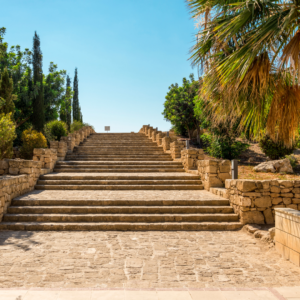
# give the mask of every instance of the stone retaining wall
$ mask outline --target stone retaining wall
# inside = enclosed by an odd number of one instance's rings
[[[230,203],[233,207],[235,212],[239,214],[241,222],[244,224],[248,224],[252,223],[257,224],[274,224],[275,208],[289,208],[297,210],[300,210],[300,181],[296,180],[295,181],[283,180],[243,180],[245,179],[233,180],[231,179],[226,181],[225,185]]]
[[[7,160],[9,167],[9,175],[5,175],[0,177],[0,222],[2,219],[4,213],[5,215],[7,208],[10,204],[12,199],[34,189],[36,182],[40,175],[43,171],[42,166],[43,163],[39,161],[35,161],[18,159],[11,159]]]
[[[175,141],[171,143],[170,142],[170,147],[171,155],[173,159],[176,159],[181,157],[181,149],[182,151],[185,147],[185,141],[176,141],[178,140]]]
[[[185,149],[181,151],[181,160],[185,170],[196,170],[197,168],[197,161],[199,160],[203,160],[204,156],[204,152],[203,149]]]
[[[95,131],[90,127],[88,126],[83,128],[80,133],[76,132],[72,134],[70,140],[68,138],[64,141],[57,142],[51,142],[52,147],[50,149],[36,148],[33,152],[33,160],[13,159],[5,159],[0,161],[0,176],[0,188],[0,223],[7,210],[7,208],[11,203],[12,199],[25,193],[33,190],[40,175],[52,172],[55,165],[56,161],[64,159],[67,150],[74,148],[75,139],[74,135],[79,138],[79,143],[85,139],[89,135]],[[70,141],[70,147],[68,147],[68,142]]]
[[[197,162],[198,172],[199,174],[205,189],[208,190],[213,187],[224,187],[225,185],[225,180],[231,178],[230,173],[230,161],[228,160],[198,160]]]
[[[285,259],[289,260],[297,266],[300,267],[300,212],[292,209],[286,208],[275,208],[275,217],[276,221],[275,234],[275,243],[276,249]]]
[[[33,161],[37,161],[41,162],[41,168],[50,169],[51,173],[53,171],[55,164],[58,159],[57,154],[57,150],[55,149],[51,149],[35,148],[33,152],[34,156],[33,157]]]

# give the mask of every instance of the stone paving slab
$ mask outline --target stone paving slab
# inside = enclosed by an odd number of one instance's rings
[[[14,290],[0,289],[0,300],[48,300],[118,300],[201,300],[286,300],[297,300],[300,293],[300,287],[287,287],[283,288],[272,288],[234,289],[217,289],[213,290],[208,288],[199,290],[193,289],[165,289],[141,290],[119,289],[121,290],[105,289],[102,290],[98,289],[70,289],[66,290],[52,289],[42,290],[44,289]]]
[[[131,288],[136,289],[169,288],[244,288],[299,286],[300,268],[281,258],[274,248],[241,230],[233,231],[211,232],[207,231],[195,232],[104,232],[44,232],[0,231],[0,288],[29,288],[33,287],[48,288]]]
[[[98,200],[110,199],[115,200],[225,200],[221,197],[204,190],[178,190],[174,191],[170,190],[155,190],[151,191],[145,190],[132,190],[134,191],[126,190],[88,190],[90,191],[78,190],[74,191],[70,190],[35,190],[14,199],[17,199],[48,200],[52,199],[79,200],[85,199]]]

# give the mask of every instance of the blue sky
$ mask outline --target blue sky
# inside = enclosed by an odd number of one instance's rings
[[[73,80],[75,66],[79,70],[79,98],[82,108],[84,121],[94,125],[97,132],[104,132],[104,126],[111,125],[111,132],[124,132],[137,131],[145,124],[149,124],[162,130],[168,130],[171,125],[162,117],[163,105],[168,88],[173,83],[181,83],[183,77],[188,77],[190,73],[197,73],[196,69],[192,69],[189,60],[189,52],[194,40],[195,29],[184,0],[118,0],[114,1],[100,0],[20,0],[8,1],[0,0],[4,13],[1,14],[0,27],[7,27],[7,32],[4,40],[10,45],[19,45],[23,48],[32,48],[32,40],[35,29],[39,35],[44,58],[43,67],[45,74],[51,61],[57,64],[59,69],[65,69]]]

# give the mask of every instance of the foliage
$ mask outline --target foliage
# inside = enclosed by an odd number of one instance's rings
[[[12,153],[13,144],[13,140],[14,140],[16,136],[15,131],[15,125],[13,121],[11,119],[11,113],[9,114],[1,114],[0,117],[0,160],[4,158],[10,158]]]
[[[294,147],[288,148],[284,146],[283,142],[275,142],[267,135],[266,135],[260,140],[259,144],[261,148],[261,149],[270,159],[274,160],[278,159],[283,158],[287,155],[291,155],[289,154],[293,153]]]
[[[31,128],[26,130],[22,133],[22,134],[21,138],[23,143],[21,148],[20,151],[20,156],[25,159],[32,159],[33,155],[33,149],[36,148],[47,148],[47,141],[45,137],[41,132],[37,132],[37,131]]]
[[[202,140],[204,144],[204,148],[209,155],[213,157],[225,159],[229,159],[229,160],[237,158],[240,154],[248,149],[250,145],[249,144],[234,140],[229,136],[224,136],[226,135],[221,136],[211,135],[206,133],[201,135],[201,140]]]
[[[240,154],[248,149],[250,145],[237,140],[239,134],[238,127],[238,122],[232,123],[226,119],[225,121],[210,125],[209,129],[211,133],[205,133],[201,135],[201,139],[203,143],[203,148],[207,151],[209,155],[218,158],[229,159],[233,159],[237,158]]]
[[[191,61],[204,72],[203,83],[200,93],[201,97],[207,102],[209,107],[213,110],[215,119],[226,116],[230,119],[237,117],[241,119],[240,126],[244,128],[250,128],[250,135],[257,136],[264,127],[273,141],[279,141],[289,148],[293,146],[297,138],[297,129],[300,122],[300,70],[299,49],[300,39],[298,2],[289,0],[283,2],[271,0],[261,1],[231,1],[187,0],[192,14],[196,21],[199,31],[196,36],[196,42],[192,50]]]
[[[171,122],[174,127],[175,131],[179,132],[183,132],[183,127],[188,133],[190,138],[192,137],[192,133],[194,129],[200,130],[199,125],[200,125],[199,120],[195,115],[194,110],[195,105],[194,100],[198,93],[199,86],[199,82],[194,80],[193,74],[190,75],[190,81],[183,77],[183,83],[181,87],[176,84],[172,84],[169,88],[169,92],[167,93],[166,100],[164,103],[164,108],[163,115],[165,119]]]
[[[59,107],[64,100],[65,94],[65,89],[64,87],[66,71],[62,70],[58,71],[57,69],[57,65],[50,61],[49,72],[47,76],[46,76],[43,84],[44,86],[44,97],[45,119],[46,123],[50,121],[58,119],[58,111]]]
[[[78,130],[85,126],[87,125],[85,125],[79,121],[74,120],[72,124],[71,123],[71,127],[70,132],[73,133],[73,132]]]
[[[74,90],[73,99],[73,121],[80,121],[82,124],[82,117],[81,110],[79,102],[79,97],[78,82],[79,84],[78,76],[78,72],[76,67],[75,69],[75,73],[73,85],[73,92]]]
[[[53,120],[55,121],[48,122],[44,127],[44,132],[48,141],[55,140],[61,141],[60,140],[62,136],[67,136],[68,132],[67,125],[65,122],[57,120]]]
[[[298,162],[295,156],[293,155],[286,155],[285,158],[289,159],[291,165],[294,169],[298,164]]]
[[[7,68],[5,68],[1,75],[0,84],[0,99],[5,102],[0,108],[0,114],[7,114],[11,113],[12,117],[14,112],[15,107],[14,102],[15,101],[17,97],[13,94],[13,82],[12,78],[10,78]]]
[[[32,57],[33,69],[33,80],[34,84],[38,86],[38,91],[33,100],[33,112],[31,118],[33,126],[37,131],[42,131],[44,126],[45,120],[44,94],[43,82],[42,63],[42,54],[40,46],[40,39],[36,32],[33,39],[33,53]]]

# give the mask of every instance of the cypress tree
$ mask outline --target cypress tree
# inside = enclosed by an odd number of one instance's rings
[[[70,130],[71,122],[72,105],[71,100],[71,80],[69,76],[69,75],[67,75],[66,86],[66,122],[69,130]]]
[[[42,63],[42,54],[40,46],[40,39],[36,32],[35,33],[33,40],[32,62],[33,66],[33,79],[34,85],[38,87],[37,94],[34,96],[32,106],[33,104],[32,123],[34,128],[38,131],[42,131],[44,126],[45,121],[44,102],[43,80]]]
[[[75,73],[73,85],[73,92],[74,90],[73,99],[73,120],[76,121],[80,121],[79,103],[79,99],[78,82],[78,75],[77,68],[75,68]]]
[[[5,113],[3,114],[7,114],[12,113],[12,119],[13,117],[15,108],[14,101],[17,97],[13,93],[13,81],[11,77],[9,75],[7,68],[5,68],[1,75],[0,84],[0,114]]]

